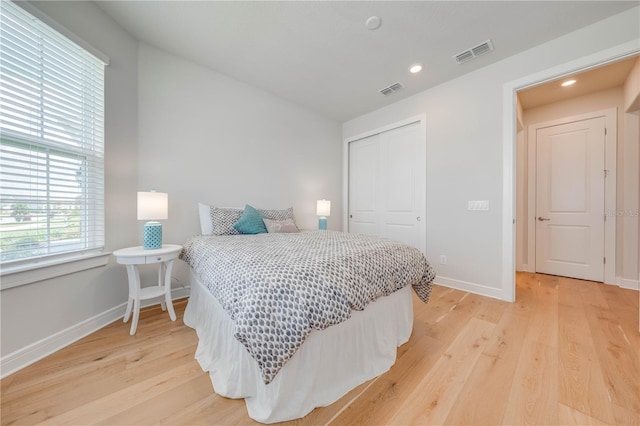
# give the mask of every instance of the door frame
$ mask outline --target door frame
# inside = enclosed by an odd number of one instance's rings
[[[515,302],[516,286],[515,278],[516,254],[515,225],[516,199],[515,195],[516,181],[515,167],[516,163],[517,121],[516,113],[517,109],[516,96],[518,91],[564,77],[570,74],[602,66],[640,53],[637,40],[633,40],[535,73],[523,77],[503,84],[503,157],[502,249],[502,300]]]
[[[617,185],[616,187],[617,169],[617,108],[614,107],[577,115],[565,117],[529,125],[527,129],[527,151],[528,173],[527,198],[528,209],[527,213],[528,263],[532,273],[537,270],[536,243],[536,228],[535,217],[536,213],[537,169],[537,133],[539,129],[565,124],[572,122],[604,117],[606,130],[605,139],[605,168],[608,172],[605,182],[604,190],[605,202],[603,214],[606,219],[606,211],[616,211]],[[604,266],[604,283],[615,283],[616,247],[616,223],[615,216],[605,221],[604,238],[604,255],[607,260]]]
[[[427,150],[426,140],[426,113],[422,113],[408,118],[372,129],[351,137],[343,139],[343,151],[342,160],[343,164],[342,195],[343,214],[342,219],[342,228],[345,232],[349,232],[349,223],[348,219],[349,211],[349,166],[350,162],[349,153],[349,143],[372,136],[401,127],[415,123],[419,123],[420,133],[420,138],[425,147],[425,154]],[[426,233],[427,227],[427,202],[428,194],[425,194],[424,211],[424,221],[425,235],[421,236],[426,255],[427,243]],[[425,155],[425,169],[427,159]],[[427,184],[425,175],[425,189]]]

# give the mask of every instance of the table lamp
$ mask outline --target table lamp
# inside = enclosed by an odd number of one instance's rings
[[[152,190],[149,192],[137,192],[137,220],[149,220],[144,224],[143,239],[143,248],[146,250],[162,248],[162,224],[157,220],[166,220],[168,217],[168,194],[158,192]]]
[[[323,199],[321,200],[317,200],[317,208],[316,213],[319,218],[319,229],[323,230],[327,230],[327,218],[330,214],[331,202],[328,200]]]

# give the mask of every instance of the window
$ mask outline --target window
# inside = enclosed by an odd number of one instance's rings
[[[0,261],[4,265],[28,265],[58,258],[100,252],[104,244],[104,62],[12,2],[0,1]]]

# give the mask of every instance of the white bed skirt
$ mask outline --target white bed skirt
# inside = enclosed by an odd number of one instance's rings
[[[257,364],[241,343],[234,338],[233,322],[193,271],[191,271],[191,295],[184,316],[184,324],[196,330],[199,340],[195,356],[203,370],[209,372],[215,393],[230,398],[244,398],[250,418],[263,423],[274,423],[303,417],[317,407],[326,406],[336,401],[353,388],[387,371],[395,362],[398,347],[407,341],[411,335],[413,323],[413,306],[410,286],[369,304],[364,311],[354,311],[351,318],[345,322],[320,331],[313,330],[302,346],[287,363],[269,385],[264,384]]]

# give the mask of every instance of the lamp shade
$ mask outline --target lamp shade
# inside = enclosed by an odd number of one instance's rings
[[[168,218],[168,194],[152,191],[150,192],[137,192],[137,220],[164,220]]]
[[[317,208],[316,212],[317,216],[320,216],[325,217],[330,216],[331,202],[331,201],[323,199],[321,200],[317,200]]]

